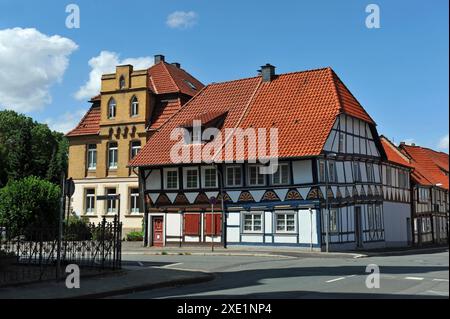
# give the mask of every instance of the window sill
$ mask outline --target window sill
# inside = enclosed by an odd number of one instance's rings
[[[128,218],[141,218],[145,215],[144,214],[139,212],[140,213],[131,213],[127,212],[124,216]]]
[[[88,214],[83,214],[82,217],[94,218],[98,217],[98,215],[94,213],[90,213]]]
[[[116,214],[118,213],[111,214],[113,213],[109,214],[104,214],[100,217],[113,218],[118,215]]]

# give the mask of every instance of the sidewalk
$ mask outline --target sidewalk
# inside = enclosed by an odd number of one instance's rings
[[[388,248],[368,250],[341,252],[331,252],[311,251],[304,249],[299,249],[295,247],[263,247],[241,246],[230,246],[226,249],[218,245],[214,247],[214,252],[209,246],[188,246],[180,247],[176,246],[156,247],[144,247],[141,242],[123,242],[122,247],[122,255],[180,255],[221,256],[244,256],[289,258],[287,257],[340,258],[361,258],[383,256],[391,256],[411,254],[422,254],[448,251],[449,247],[445,246],[414,247]]]
[[[171,269],[151,268],[146,268],[137,270],[123,270],[113,274],[82,279],[81,277],[79,289],[67,289],[64,281],[58,282],[53,281],[49,282],[44,282],[15,287],[0,288],[0,299],[58,299],[77,298],[81,299],[98,298],[152,289],[178,285],[199,283],[208,281],[214,278],[212,274],[204,272],[184,271]]]
[[[230,246],[226,249],[219,245],[215,246],[213,252],[211,246],[190,246],[180,247],[176,246],[156,247],[144,247],[141,242],[122,242],[122,256],[131,255],[188,255],[211,256],[242,256],[265,257],[277,257],[281,258],[296,257],[336,258],[361,258],[367,256],[358,252],[329,252],[311,251],[294,247],[276,247]]]

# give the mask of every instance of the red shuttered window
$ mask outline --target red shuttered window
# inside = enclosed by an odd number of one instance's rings
[[[200,216],[199,212],[194,214],[185,214],[184,217],[184,235],[196,236],[200,236]]]
[[[214,222],[212,219],[212,214],[207,212],[204,216],[204,223],[205,235],[208,236],[213,235],[211,234],[218,236],[221,235],[222,223],[222,214],[220,213],[214,213]],[[213,234],[211,230],[214,230]]]

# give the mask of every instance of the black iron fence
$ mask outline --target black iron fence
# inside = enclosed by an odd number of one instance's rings
[[[75,264],[84,269],[94,270],[117,269],[121,268],[121,242],[122,224],[115,215],[113,221],[107,221],[105,217],[99,224],[90,223],[86,224],[81,223],[64,225],[62,229],[62,236],[60,236],[58,226],[50,227],[31,226],[20,229],[0,225],[0,285],[24,281],[29,281],[58,278],[68,264]]]

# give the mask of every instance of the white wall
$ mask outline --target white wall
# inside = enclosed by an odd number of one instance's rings
[[[410,217],[411,212],[410,208],[410,204],[390,202],[383,202],[384,217],[385,237],[387,247],[388,246],[407,246],[409,237],[407,233],[409,229],[408,220]]]

